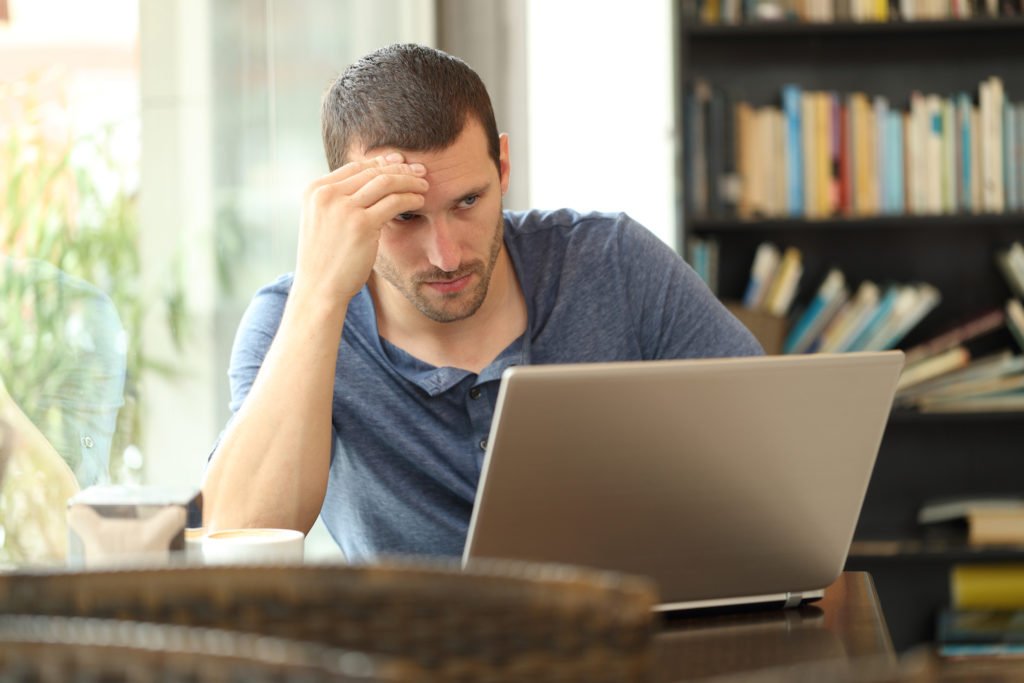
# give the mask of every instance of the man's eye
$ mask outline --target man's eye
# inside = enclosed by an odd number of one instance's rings
[[[460,207],[464,208],[468,208],[473,206],[477,201],[479,199],[479,195],[470,195],[462,200],[460,203]]]
[[[416,218],[416,214],[408,213],[403,213],[396,216],[393,220],[396,222],[407,222],[412,220]]]

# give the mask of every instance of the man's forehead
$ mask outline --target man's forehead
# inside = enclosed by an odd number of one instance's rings
[[[433,162],[439,165],[450,164],[455,160],[469,162],[474,159],[478,161],[490,160],[490,148],[483,126],[474,119],[470,117],[456,138],[446,147],[427,149],[406,149],[393,145],[378,145],[368,148],[364,142],[357,139],[351,143],[345,158],[349,161],[357,161],[385,155],[392,152],[397,152],[403,155],[407,163],[417,162],[427,164]]]

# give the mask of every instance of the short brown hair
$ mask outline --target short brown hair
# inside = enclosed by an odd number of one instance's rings
[[[357,143],[368,149],[388,146],[406,150],[425,151],[441,150],[451,145],[462,131],[469,115],[475,117],[482,126],[488,139],[489,152],[500,172],[499,137],[490,99],[482,80],[464,61],[438,50],[415,44],[395,44],[370,53],[347,68],[329,88],[323,99],[321,117],[323,143],[328,164],[332,171],[346,163],[350,146]]]

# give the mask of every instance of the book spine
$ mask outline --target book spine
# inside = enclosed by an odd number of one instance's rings
[[[806,90],[802,95],[800,104],[802,128],[801,132],[803,183],[803,206],[800,214],[807,218],[817,218],[818,199],[816,149],[818,122],[815,104],[815,93]]]
[[[982,564],[960,565],[952,567],[950,575],[950,598],[953,607],[957,609],[1015,609],[1024,608],[1024,565],[1017,563],[996,564]]]
[[[888,143],[887,130],[889,106],[887,97],[875,96],[873,106],[873,114],[876,127],[875,142],[875,148],[876,162],[874,170],[873,191],[875,198],[873,213],[888,213],[887,191],[891,181],[889,168],[887,162],[887,156]]]
[[[723,93],[720,88],[713,88],[707,101],[708,146],[707,150],[708,182],[708,213],[713,217],[722,217],[725,213],[722,191],[724,172],[724,159],[727,153],[725,139],[726,108]]]
[[[1015,211],[1020,210],[1020,204],[1017,192],[1017,166],[1015,162],[1015,155],[1017,132],[1014,105],[1006,100],[1003,106],[1003,126],[1004,136],[1003,159],[1003,174],[1005,190],[1006,210]]]
[[[782,91],[783,108],[786,118],[786,140],[788,147],[786,156],[787,164],[787,191],[788,197],[787,207],[789,216],[797,216],[802,215],[804,210],[803,155],[802,141],[801,90],[798,85],[785,85]]]
[[[959,133],[957,155],[959,172],[958,191],[958,210],[965,213],[971,212],[971,174],[972,170],[971,159],[971,104],[969,96],[962,92],[957,95],[957,125]]]
[[[941,100],[942,114],[942,139],[943,147],[942,172],[942,208],[944,213],[954,213],[957,207],[956,138],[957,130],[955,124],[956,117],[954,104],[952,98],[945,98]]]

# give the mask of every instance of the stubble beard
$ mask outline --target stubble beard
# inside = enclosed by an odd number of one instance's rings
[[[469,318],[477,312],[486,298],[495,266],[503,245],[504,219],[500,209],[486,263],[480,260],[463,264],[455,271],[451,272],[435,269],[418,273],[411,277],[404,277],[392,262],[379,256],[374,271],[398,290],[419,312],[435,322],[448,323]],[[453,281],[473,274],[479,275],[478,280],[471,290],[439,295],[443,304],[436,305],[437,295],[429,297],[423,292],[429,282]]]

